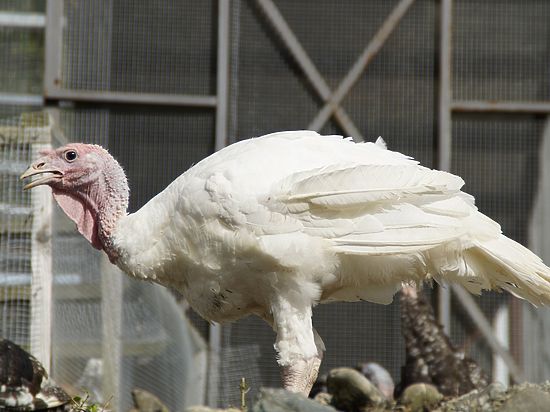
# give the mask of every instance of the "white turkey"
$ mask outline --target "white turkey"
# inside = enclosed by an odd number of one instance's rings
[[[275,346],[285,388],[307,394],[315,381],[325,346],[311,324],[312,307],[321,302],[366,300],[387,305],[404,282],[420,282],[430,279],[459,282],[475,294],[484,289],[505,289],[538,305],[550,301],[550,271],[535,254],[502,234],[499,224],[477,211],[473,197],[460,191],[464,181],[458,176],[424,167],[407,156],[386,149],[383,142],[358,144],[338,136],[321,136],[311,131],[290,131],[242,141],[221,150],[193,166],[135,213],[127,214],[129,191],[123,168],[100,146],[74,143],[42,154],[21,177],[41,176],[24,187],[49,185],[58,204],[75,223],[79,231],[95,248],[102,249],[115,264],[132,277],[153,281],[180,291],[196,311],[209,321],[225,322],[255,313],[271,325],[277,334]]]

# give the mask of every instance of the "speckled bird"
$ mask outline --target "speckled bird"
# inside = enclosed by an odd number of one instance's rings
[[[402,332],[405,342],[406,357],[405,364],[401,370],[401,381],[396,389],[396,396],[399,397],[406,387],[415,383],[426,383],[433,384],[444,396],[459,396],[476,389],[481,390],[489,384],[489,379],[479,365],[472,359],[468,357],[453,344],[436,319],[431,305],[422,294],[413,287],[408,285],[403,287],[400,295]]]
[[[68,410],[69,395],[50,378],[41,364],[37,359],[13,342],[7,339],[0,339],[0,410],[15,411],[43,411],[48,410],[57,411]]]

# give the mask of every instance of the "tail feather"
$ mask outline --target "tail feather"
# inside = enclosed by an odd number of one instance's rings
[[[468,250],[465,256],[468,265],[477,275],[481,275],[488,283],[489,289],[503,289],[518,297],[526,299],[536,306],[550,304],[550,268],[545,265],[539,257],[520,244],[502,235],[497,238],[480,242],[473,248]],[[469,285],[464,285],[467,289]]]

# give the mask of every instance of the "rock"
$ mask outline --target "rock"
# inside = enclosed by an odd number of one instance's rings
[[[205,406],[192,406],[185,409],[185,412],[243,412],[239,409],[233,408],[224,409],[220,409],[212,408]]]
[[[323,405],[331,405],[332,401],[332,395],[328,394],[330,393],[322,392],[318,392],[313,399],[317,402]]]
[[[520,390],[514,393],[512,391],[511,395],[502,405],[499,412],[515,412],[519,411],[524,412],[536,412],[550,409],[550,394],[533,385],[534,386],[527,386]]]
[[[355,369],[362,373],[371,383],[375,385],[386,398],[388,401],[392,401],[394,395],[395,385],[390,373],[383,367],[379,364],[375,362],[370,362],[357,365]]]
[[[421,383],[408,386],[404,391],[401,397],[400,403],[407,408],[408,411],[415,412],[422,412],[431,410],[437,406],[443,398],[443,396],[434,385]]]
[[[281,389],[261,388],[258,395],[257,400],[252,408],[252,412],[335,412],[335,409],[329,406],[323,405],[302,395],[294,393]]]
[[[506,396],[506,389],[501,383],[493,383],[482,390],[474,390],[458,398],[452,399],[441,405],[437,410],[440,412],[465,412],[476,411],[485,412],[492,412],[496,410],[500,410],[499,408]]]
[[[329,393],[333,395],[332,405],[338,409],[351,412],[364,410],[366,407],[383,406],[387,404],[385,397],[368,379],[359,372],[350,368],[337,368],[330,371],[327,378],[327,386]]]
[[[481,391],[481,393],[488,397],[490,399],[498,399],[502,394],[506,392],[506,388],[502,383],[498,382],[494,382]]]
[[[134,404],[135,409],[140,412],[169,412],[169,410],[156,396],[145,390],[136,388],[137,389],[132,390],[132,396]]]

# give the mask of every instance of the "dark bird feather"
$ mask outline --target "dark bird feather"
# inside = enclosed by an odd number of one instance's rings
[[[488,379],[485,373],[474,360],[465,356],[463,352],[453,345],[441,326],[435,318],[432,306],[428,302],[423,295],[412,287],[404,287],[400,296],[402,331],[405,340],[406,352],[406,362],[401,371],[401,382],[396,388],[396,396],[399,396],[406,387],[415,383],[428,383],[436,386],[443,395],[450,396],[458,396],[469,392],[474,389],[481,389],[488,385]]]

